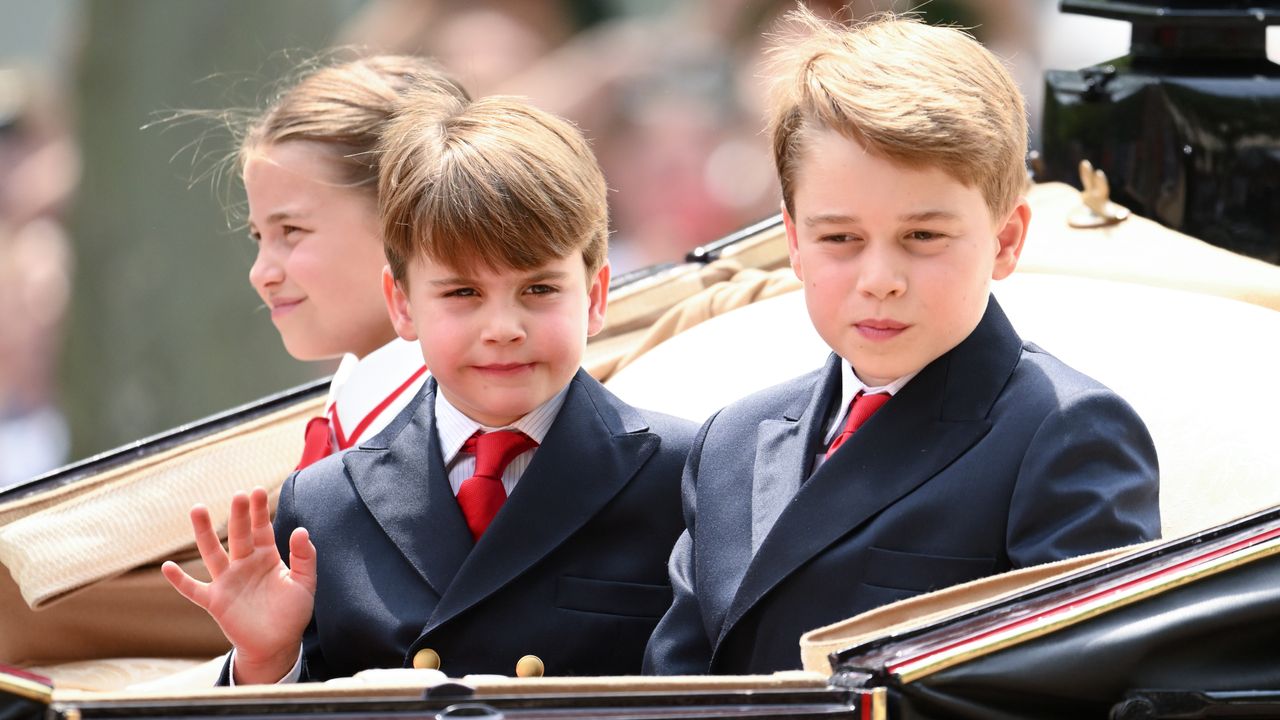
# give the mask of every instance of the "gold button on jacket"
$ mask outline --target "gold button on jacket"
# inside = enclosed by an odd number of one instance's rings
[[[542,677],[544,673],[545,669],[543,661],[535,655],[525,655],[519,659],[516,665],[515,671],[516,677]]]
[[[425,648],[417,651],[413,657],[413,667],[417,669],[440,669],[441,665],[441,658],[437,652],[429,648]]]

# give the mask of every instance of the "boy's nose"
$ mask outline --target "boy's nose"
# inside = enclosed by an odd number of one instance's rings
[[[867,248],[860,259],[857,286],[859,292],[880,299],[902,295],[906,288],[906,278],[892,249],[875,249]]]
[[[489,313],[482,329],[482,341],[489,344],[508,344],[522,341],[526,335],[525,329],[517,313],[504,309],[500,309]]]

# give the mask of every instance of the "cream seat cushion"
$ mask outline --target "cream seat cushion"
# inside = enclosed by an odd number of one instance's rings
[[[1280,453],[1274,452],[1280,396],[1280,377],[1275,360],[1280,344],[1280,312],[1220,297],[1113,281],[1045,274],[1016,274],[993,289],[1020,335],[1119,392],[1142,415],[1156,443],[1162,478],[1161,501],[1164,537],[1175,537],[1280,503]],[[608,383],[609,388],[631,404],[700,421],[735,399],[820,366],[829,350],[809,323],[801,292],[793,292],[720,315],[670,339],[623,368]]]
[[[233,492],[258,485],[276,493],[300,454],[305,423],[320,410],[322,397],[301,402],[95,475],[0,507],[0,563],[8,569],[28,606],[37,609],[52,605],[71,594],[144,565],[168,559],[194,548],[188,511],[196,502],[208,505],[215,527],[225,527]]]
[[[212,687],[216,684],[226,660],[225,655],[203,661],[187,658],[146,658],[130,657],[77,661],[44,666],[39,665],[26,667],[31,672],[50,678],[57,689],[101,692],[123,690],[145,691],[195,687]]]

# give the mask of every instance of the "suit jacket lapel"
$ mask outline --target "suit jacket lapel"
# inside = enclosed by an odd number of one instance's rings
[[[647,431],[647,425],[637,412],[614,397],[581,369],[572,381],[564,403],[552,427],[507,502],[470,553],[424,629],[426,633],[493,593],[558,547],[587,522],[624,487],[659,446],[659,437]]]
[[[987,415],[1019,357],[1021,342],[992,297],[985,315],[976,330],[961,344],[926,367],[808,479],[782,511],[751,562],[721,627],[717,646],[737,622],[771,589],[818,553],[903,496],[923,484],[981,439],[991,427]]]
[[[700,518],[699,535],[713,542],[719,537],[725,537],[713,553],[701,553],[696,571],[708,628],[721,627],[755,554],[786,506],[793,500],[812,464],[833,394],[838,397],[842,362],[833,352],[824,366],[795,381],[795,386],[810,388],[809,393],[798,389],[788,405],[774,417],[763,419],[757,426],[751,493],[751,497],[719,497],[713,516],[718,519],[713,526],[707,518]],[[750,546],[741,545],[739,539],[744,526],[750,526]]]
[[[343,462],[358,495],[392,542],[437,594],[444,595],[471,548],[471,538],[444,469],[438,434],[435,429],[434,409],[436,384],[433,378],[427,384],[414,412],[360,447],[343,455]],[[394,439],[395,453],[387,450]]]
[[[781,418],[764,420],[759,424],[753,476],[751,550],[753,555],[757,552],[783,510],[793,499],[805,480],[821,439],[831,403],[840,395],[842,363],[838,355],[832,353],[823,368],[813,375],[815,382],[821,383],[810,396],[798,395],[792,405],[784,411]]]

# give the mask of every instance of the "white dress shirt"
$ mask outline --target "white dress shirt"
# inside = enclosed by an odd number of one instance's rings
[[[464,481],[474,475],[476,462],[474,455],[461,453],[461,449],[467,440],[478,430],[485,432],[507,429],[519,431],[541,444],[563,405],[568,389],[567,385],[561,391],[527,414],[509,425],[501,427],[486,426],[473,420],[449,403],[443,392],[437,391],[435,407],[436,430],[441,444],[442,457],[455,497]],[[538,449],[534,448],[517,455],[504,470],[502,478],[504,489],[509,496]]]
[[[895,395],[911,380],[918,374],[919,370],[896,379],[886,385],[878,386],[868,386],[858,377],[847,360],[842,360],[841,383],[841,399],[836,411],[830,419],[825,432],[821,449],[815,457],[811,473],[816,471],[826,459],[826,450],[843,428],[854,397],[860,392],[869,395],[885,392],[891,396]]]

